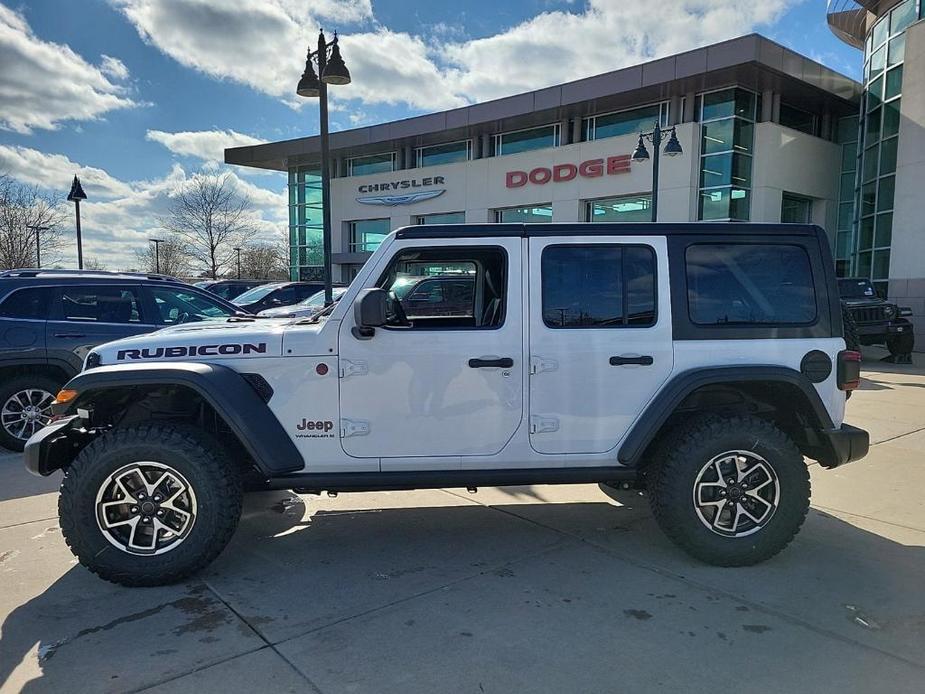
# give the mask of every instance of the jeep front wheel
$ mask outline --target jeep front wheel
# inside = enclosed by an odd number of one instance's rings
[[[156,424],[114,429],[84,448],[66,471],[60,490],[59,511],[63,536],[81,564],[104,579],[127,586],[163,585],[184,579],[207,565],[222,551],[236,528],[241,513],[242,485],[235,466],[225,455],[221,446],[203,431],[183,425]]]
[[[650,500],[655,518],[666,535],[695,558],[718,566],[738,566],[755,564],[774,556],[789,544],[804,521],[809,506],[810,485],[807,467],[799,451],[787,435],[768,421],[749,416],[725,417],[710,416],[695,420],[687,425],[650,474]]]

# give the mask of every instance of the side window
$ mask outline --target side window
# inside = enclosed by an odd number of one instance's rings
[[[656,321],[656,262],[654,250],[647,246],[595,244],[591,245],[564,245],[550,246],[544,249],[541,262],[542,314],[545,325],[555,329],[645,327],[654,325]]]
[[[232,310],[200,294],[187,290],[162,287],[151,288],[152,296],[158,311],[160,322],[168,325],[173,324],[228,317],[234,314]]]
[[[5,318],[32,319],[46,319],[48,310],[48,289],[43,287],[36,287],[17,290],[8,295],[0,305],[0,317]]]
[[[815,321],[817,312],[815,291],[809,257],[803,248],[794,244],[694,244],[688,247],[685,256],[690,320],[699,325],[729,325],[808,324]]]
[[[389,291],[390,303],[389,325],[409,329],[492,329],[503,324],[504,319],[507,273],[507,257],[503,249],[495,247],[443,247],[427,249],[416,249],[404,251],[395,257],[377,285]]]
[[[61,290],[61,316],[63,320],[83,322],[97,322],[123,324],[143,322],[139,292],[136,287],[102,286],[63,286]]]

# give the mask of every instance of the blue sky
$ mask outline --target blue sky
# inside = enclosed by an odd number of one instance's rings
[[[317,107],[314,101],[302,103],[292,93],[304,62],[304,49],[320,28],[341,30],[343,55],[355,78],[351,87],[333,88],[332,129],[342,129],[484,100],[602,72],[755,31],[857,79],[861,56],[837,40],[826,28],[824,0],[645,0],[529,0],[452,2],[409,0],[88,0],[77,3],[58,0],[0,1],[0,170],[28,183],[66,192],[72,173],[80,173],[89,199],[83,207],[86,252],[114,269],[132,266],[135,251],[151,234],[171,195],[201,169],[227,170],[220,162],[224,146],[299,137],[317,132]],[[233,182],[252,199],[255,221],[266,239],[283,233],[286,220],[284,176],[234,168]],[[69,247],[60,261],[73,263]]]

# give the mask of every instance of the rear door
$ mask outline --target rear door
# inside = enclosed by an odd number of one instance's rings
[[[46,287],[26,287],[12,291],[0,304],[0,363],[10,363],[28,361],[35,363],[44,363],[46,359],[45,346],[45,327],[50,289]]]
[[[569,237],[534,237],[529,240],[530,286],[530,438],[532,447],[539,453],[558,454],[604,453],[615,447],[671,374],[673,360],[666,241],[664,237]]]
[[[140,284],[101,284],[60,285],[53,289],[51,310],[46,326],[46,341],[50,358],[64,359],[79,371],[88,352],[97,345],[126,337],[151,331],[155,329],[150,316],[146,316],[143,308],[142,289]]]

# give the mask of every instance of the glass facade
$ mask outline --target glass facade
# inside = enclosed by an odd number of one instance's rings
[[[322,207],[321,168],[313,167],[296,167],[289,170],[289,226],[290,276],[291,280],[315,280],[323,278]]]
[[[651,221],[651,194],[641,194],[599,199],[586,202],[586,221],[593,222],[646,222]]]
[[[916,0],[904,0],[878,20],[868,35],[865,48],[864,78],[865,90],[860,114],[861,124],[856,140],[857,154],[854,174],[852,226],[848,250],[838,246],[844,233],[840,209],[836,251],[841,275],[852,275],[871,279],[876,289],[885,294],[889,274],[896,164],[899,129],[906,27],[914,21],[917,15]],[[848,179],[845,161],[847,155],[843,154],[841,205],[846,204],[844,190]],[[851,260],[850,264],[843,262],[849,255]]]
[[[492,141],[493,156],[498,156],[558,146],[560,141],[560,128],[558,124],[504,133],[493,136]]]
[[[356,176],[379,173],[392,172],[395,168],[395,152],[389,152],[387,153],[352,158],[348,160],[348,176]]]
[[[422,167],[468,161],[471,157],[471,141],[466,140],[464,141],[421,147],[416,150],[416,167]]]
[[[373,252],[378,248],[382,241],[390,232],[390,218],[385,218],[378,219],[360,220],[348,222],[349,240],[348,251],[353,252]]]
[[[813,203],[812,199],[784,192],[782,195],[781,216],[781,223],[795,223],[804,224],[812,222],[812,215]]]
[[[449,212],[445,213],[439,213],[420,215],[416,217],[416,224],[458,224],[465,223],[465,212]]]
[[[781,103],[779,113],[779,123],[784,126],[812,135],[818,135],[818,121],[815,115],[811,113],[785,103]]]
[[[668,102],[658,104],[615,113],[592,116],[583,120],[583,139],[587,141],[630,134],[637,134],[642,131],[651,132],[656,122],[660,123],[661,127],[666,127],[669,121]]]
[[[536,205],[524,207],[508,208],[495,210],[495,221],[501,223],[547,223],[552,221],[552,207],[550,203],[543,205]]]
[[[750,195],[754,123],[756,118],[757,100],[755,94],[742,89],[727,89],[722,91],[706,93],[699,97],[701,129],[701,147],[698,219],[717,221],[748,221],[750,216]]]

